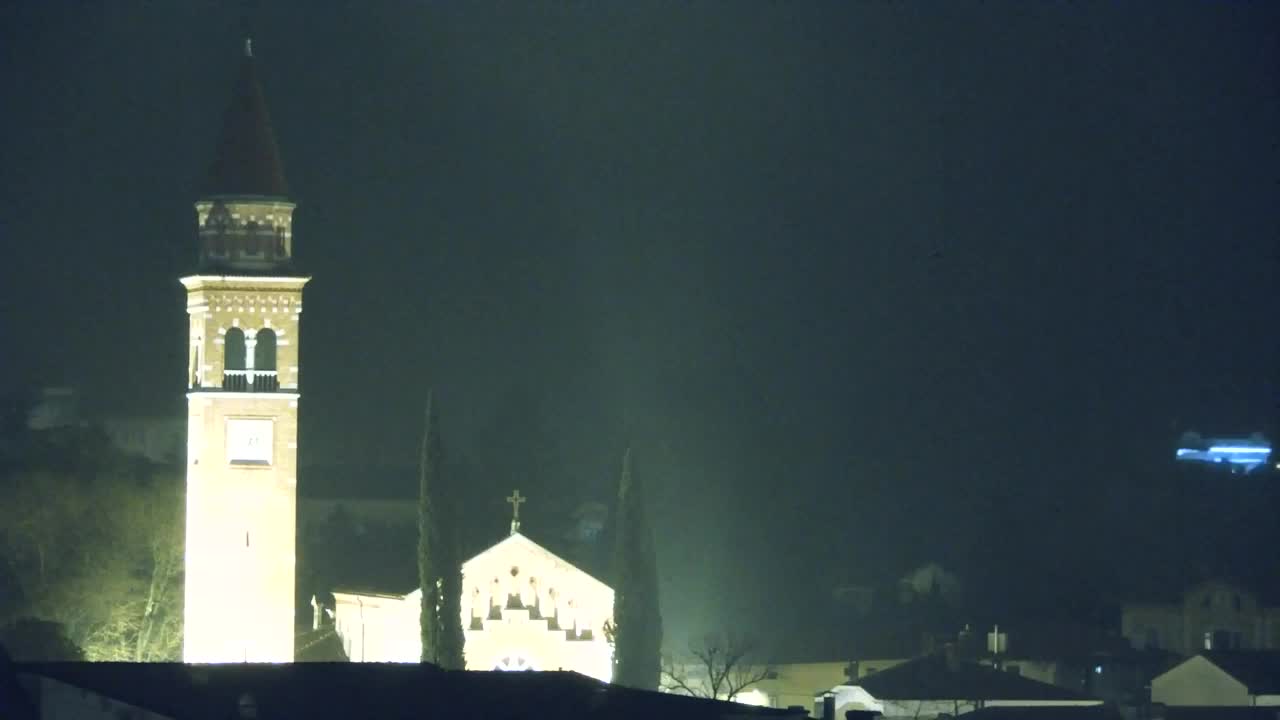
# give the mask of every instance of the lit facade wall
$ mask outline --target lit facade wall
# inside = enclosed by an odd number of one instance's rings
[[[298,382],[298,334],[303,278],[195,276],[182,279],[187,289],[190,324],[190,364],[188,370],[188,433],[184,661],[194,663],[251,662],[289,662],[293,660]],[[225,364],[226,336],[234,328],[244,339],[247,368],[229,370]],[[256,343],[265,337],[264,329],[270,329],[275,348],[272,368],[263,367],[261,352],[255,364]]]
[[[460,619],[464,629],[464,650],[467,670],[571,670],[605,681],[611,680],[612,650],[604,636],[604,626],[612,617],[614,595],[612,589],[517,532],[463,564],[463,593]],[[350,660],[368,662],[417,662],[421,654],[419,620],[421,593],[417,590],[405,595],[335,592],[335,628]]]
[[[421,639],[420,628],[421,596],[418,591],[407,595],[387,595],[358,593],[334,592],[334,625],[348,659],[353,662],[380,662],[415,663],[421,660]]]
[[[463,612],[466,666],[468,670],[521,669],[574,671],[605,681],[612,677],[612,650],[605,637],[604,625],[612,620],[614,590],[521,534],[517,532],[463,564]]]

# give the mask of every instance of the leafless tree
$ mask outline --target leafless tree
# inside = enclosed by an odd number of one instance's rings
[[[73,473],[38,470],[16,473],[0,480],[0,567],[14,582],[15,595],[20,601],[0,610],[0,625],[27,617],[60,623],[70,640],[92,661],[142,661],[177,660],[181,650],[183,545],[183,501],[181,480],[159,475],[150,483],[106,471],[86,478]]]
[[[681,659],[664,657],[662,671],[662,690],[699,697],[732,701],[742,692],[761,681],[775,676],[776,672],[771,664],[758,662],[755,656],[756,644],[747,637],[726,632],[708,634],[699,641],[690,643],[688,655]]]

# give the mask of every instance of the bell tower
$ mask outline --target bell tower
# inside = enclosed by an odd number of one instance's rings
[[[292,662],[294,648],[296,468],[299,385],[299,325],[302,291],[309,278],[300,275],[293,266],[292,225],[293,209],[249,43],[247,39],[234,91],[211,168],[196,204],[198,252],[197,273],[182,278],[189,314],[187,508],[186,515],[184,660],[189,663]]]

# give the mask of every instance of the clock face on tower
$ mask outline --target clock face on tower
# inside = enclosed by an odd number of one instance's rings
[[[226,422],[226,439],[227,459],[230,464],[253,465],[272,465],[274,423],[273,419],[257,418],[229,418]]]

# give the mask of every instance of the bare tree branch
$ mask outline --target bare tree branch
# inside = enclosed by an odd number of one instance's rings
[[[773,676],[775,669],[769,664],[753,662],[753,656],[756,646],[749,638],[724,632],[705,635],[700,642],[690,644],[688,655],[682,663],[671,657],[664,658],[662,673],[662,688],[670,692],[715,699],[734,700],[739,694],[760,682]]]

